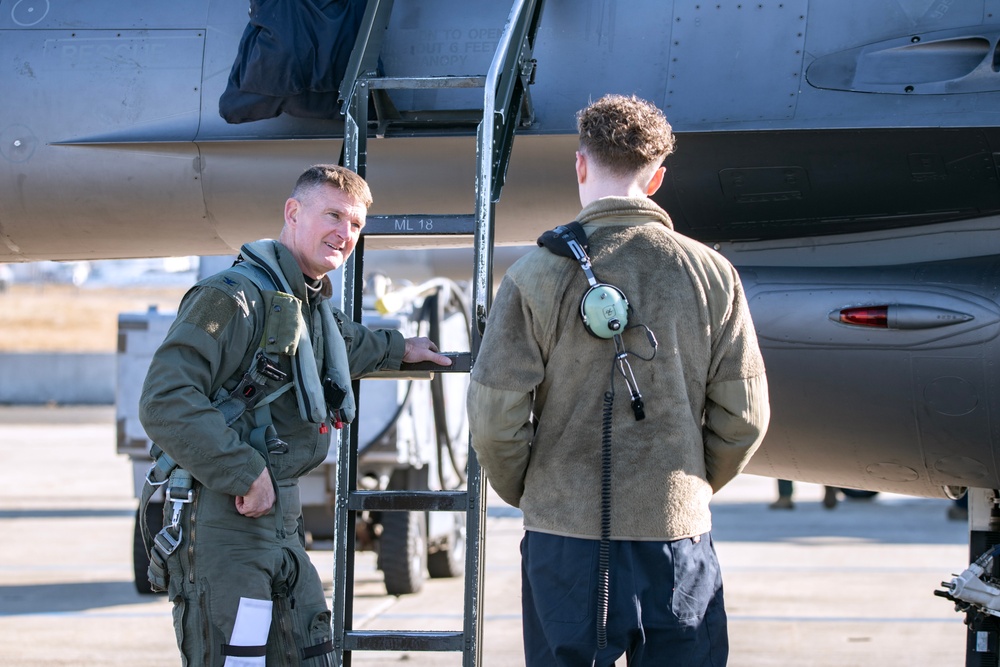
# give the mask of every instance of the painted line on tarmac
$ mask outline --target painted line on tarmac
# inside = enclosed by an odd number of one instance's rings
[[[357,619],[357,629],[362,629],[368,623],[374,620],[388,617],[383,613],[399,602],[397,598],[392,598],[383,601]]]
[[[734,573],[748,574],[753,573],[809,574],[828,573],[853,574],[934,574],[955,569],[948,566],[937,567],[929,566],[898,567],[882,566],[811,566],[807,565],[797,566],[752,566],[728,565],[722,564],[723,576]],[[956,576],[950,574],[941,576]]]
[[[443,613],[435,614],[398,612],[379,615],[379,620],[392,619],[396,620],[411,619],[434,619],[463,620],[463,615],[459,613]],[[483,616],[484,621],[494,621],[521,620],[521,614],[487,614]]]
[[[10,612],[0,612],[0,618],[43,618],[48,617],[90,619],[111,619],[118,618],[125,619],[149,617],[153,618],[172,617],[172,607],[168,607],[161,612],[104,612],[70,611],[35,612],[24,613]]]
[[[957,616],[953,619],[920,618],[882,617],[819,617],[783,616],[757,616],[735,615],[729,614],[727,618],[729,622],[801,623],[838,623],[865,624],[878,623],[901,624],[964,624],[962,618]]]
[[[68,563],[64,564],[40,565],[0,565],[0,572],[17,572],[21,573],[38,572],[65,572],[63,571],[78,573],[84,568],[87,572],[96,571],[103,571],[126,572],[126,567],[119,564],[112,564],[98,565],[91,564],[82,569],[79,563]],[[17,585],[44,585],[40,582],[29,584],[23,584],[17,581]],[[14,585],[14,582],[8,584],[0,583],[0,589],[6,586]],[[65,583],[90,583],[88,582],[79,582],[63,582]],[[123,581],[131,582],[131,578]]]
[[[90,518],[134,518],[136,513],[135,509],[117,509],[113,508],[103,509],[85,508],[81,509],[71,508],[49,508],[45,509],[35,508],[26,508],[22,509],[8,509],[0,510],[0,519],[67,519]]]
[[[900,624],[960,624],[963,620],[958,616],[954,619],[883,617],[815,617],[793,616],[754,616],[729,614],[727,619],[732,622],[793,623],[866,624],[877,623]],[[81,611],[20,613],[0,613],[0,617],[41,617],[95,619],[159,618],[172,616],[171,609],[167,608],[162,611],[154,612],[87,612]],[[361,621],[361,625],[377,616],[381,620],[439,619],[462,620],[462,614],[379,613],[374,611],[365,615]],[[521,621],[521,614],[486,614],[483,622],[512,621]]]

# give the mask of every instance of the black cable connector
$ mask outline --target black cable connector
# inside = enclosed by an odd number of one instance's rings
[[[632,397],[631,406],[635,416],[636,421],[640,421],[645,418],[644,405],[641,395],[637,394]]]

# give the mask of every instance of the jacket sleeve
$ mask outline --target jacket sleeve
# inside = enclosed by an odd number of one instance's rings
[[[761,375],[753,378],[713,383],[708,389],[704,430],[705,458],[707,477],[714,493],[718,491],[741,472],[763,439],[769,419],[769,409],[766,378]]]
[[[242,442],[237,432],[226,425],[224,416],[211,405],[211,398],[224,381],[239,372],[249,348],[256,347],[253,323],[244,303],[235,293],[228,293],[214,286],[196,286],[185,297],[164,341],[153,356],[140,399],[140,420],[148,436],[165,452],[203,484],[213,490],[235,496],[245,494],[266,466],[263,456],[247,443]]]
[[[739,277],[733,268],[729,267],[733,281],[728,292],[731,296],[721,324],[713,338],[713,362],[706,389],[706,402],[703,429],[707,478],[715,493],[743,470],[765,435],[770,415],[767,384],[764,365],[749,310]]]
[[[534,433],[532,418],[534,390],[543,381],[545,369],[541,352],[533,332],[531,311],[521,298],[520,291],[510,278],[505,277],[497,293],[472,374],[467,402],[472,445],[492,487],[505,502],[517,507],[522,496]]]
[[[524,491],[524,481],[530,457],[530,444],[533,438],[534,430],[530,421],[531,409],[530,395],[524,393],[491,388],[472,380],[468,391],[468,411],[473,447],[492,487],[503,500],[514,507],[518,507]]]
[[[402,334],[398,330],[382,329],[372,330],[351,320],[339,310],[334,309],[334,314],[340,324],[347,348],[351,378],[356,379],[380,370],[396,370],[400,368],[405,350],[405,342]]]

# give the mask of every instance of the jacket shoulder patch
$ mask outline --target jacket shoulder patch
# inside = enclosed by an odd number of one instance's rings
[[[217,289],[208,288],[203,290],[185,316],[184,321],[204,331],[217,340],[222,331],[241,307],[234,295],[227,294]]]

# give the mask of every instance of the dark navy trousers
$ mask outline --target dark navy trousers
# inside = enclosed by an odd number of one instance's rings
[[[629,667],[669,666],[686,667],[721,667],[727,664],[729,648],[721,575],[710,534],[670,542],[611,541],[607,635],[607,647],[597,650],[597,615],[599,541],[527,531],[522,541],[522,611],[526,667],[611,667],[619,656],[626,655]]]

